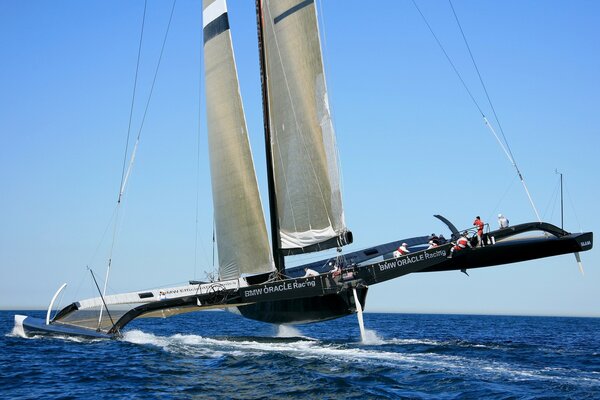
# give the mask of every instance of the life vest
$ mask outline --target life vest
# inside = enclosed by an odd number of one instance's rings
[[[484,227],[484,223],[479,219],[475,219],[474,223],[472,224],[477,226],[477,234],[481,236],[481,235],[483,232]]]
[[[462,237],[457,240],[457,246],[459,249],[463,249],[467,247],[468,243],[468,239],[466,237]]]

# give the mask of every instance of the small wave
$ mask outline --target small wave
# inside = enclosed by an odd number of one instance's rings
[[[394,338],[386,340],[386,344],[409,345],[429,345],[436,346],[445,345],[446,343],[439,341],[432,340],[426,339],[409,339]]]
[[[167,337],[163,337],[148,333],[138,330],[132,330],[124,333],[124,334],[121,340],[131,343],[135,344],[152,345],[159,347],[166,347],[173,342]],[[175,338],[179,335],[175,335],[171,338]]]
[[[583,380],[586,384],[598,385],[600,381],[595,375],[578,373],[578,378],[552,370],[534,370],[523,368],[507,363],[478,358],[445,354],[384,351],[373,348],[360,348],[353,344],[330,343],[314,340],[299,339],[295,340],[282,340],[275,338],[242,337],[238,338],[209,338],[196,335],[186,335],[178,334],[168,337],[161,337],[139,331],[130,331],[125,334],[123,340],[137,344],[148,344],[158,346],[169,352],[184,353],[189,356],[214,358],[226,356],[241,357],[255,357],[272,354],[284,355],[300,359],[315,359],[338,363],[371,363],[388,367],[411,366],[426,370],[444,371],[453,375],[476,377],[486,379],[491,376],[504,378],[508,381],[539,380],[581,385]],[[369,331],[374,344],[422,344],[442,346],[447,343],[424,339],[398,339],[382,340],[375,331]]]
[[[422,345],[442,347],[447,346],[466,348],[486,349],[499,350],[505,349],[507,347],[497,344],[491,344],[477,343],[460,340],[444,340],[416,339],[393,338],[385,340],[385,344],[404,345]]]

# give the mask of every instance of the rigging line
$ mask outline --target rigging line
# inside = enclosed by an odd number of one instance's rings
[[[275,25],[271,22],[271,29],[273,33],[273,36],[277,50],[277,54],[283,75],[290,103],[292,107],[292,113],[294,118],[294,122],[299,132],[302,132],[298,119],[298,115],[296,111],[296,106],[293,100],[290,85],[281,54],[281,50],[275,29]],[[302,143],[306,154],[307,154],[309,163],[319,191],[324,208],[327,210],[327,202],[325,199],[325,194],[321,185],[316,169],[315,164],[308,149],[306,137],[303,135],[298,135],[302,139]],[[269,14],[269,18],[273,21],[270,7],[266,7]],[[327,218],[329,221],[330,225],[333,225],[328,211],[327,213]],[[284,169],[282,164],[282,170]],[[317,30],[318,32],[318,25]]]
[[[76,298],[80,298],[79,294],[84,281],[86,281],[87,283],[86,277],[87,279],[87,275],[86,273],[82,273],[81,278],[80,278],[78,283],[76,287],[75,285],[74,297]]]
[[[504,199],[507,195],[512,187],[516,178],[514,175],[511,181],[506,189],[504,193],[500,198],[495,207],[493,210],[493,214],[496,214],[500,206]],[[487,219],[490,220],[492,219]]]
[[[486,86],[483,80],[479,69],[476,63],[470,47],[467,40],[461,24],[456,13],[451,0],[449,0],[449,3],[462,36],[465,44],[469,53],[470,57],[479,79],[489,104],[499,128],[509,153],[512,159],[515,160],[511,150],[496,112],[490,97]]]
[[[510,155],[505,148],[501,142],[493,127],[489,122],[485,116],[483,116],[485,123],[496,138],[501,147],[505,153],[516,170],[518,176],[523,186],[530,203],[534,211],[538,221],[540,222],[542,221],[535,205],[524,179],[517,165],[515,160]]]
[[[174,0],[172,6],[168,23],[163,40],[159,57],[156,67],[150,91],[145,107],[142,119],[136,140],[131,155],[129,165],[126,172],[124,180],[123,180],[119,196],[121,197],[125,190],[127,182],[131,172],[134,163],[135,157],[139,144],[141,135],[153,93],[165,48],[174,12],[175,7],[177,0]]]
[[[412,0],[412,2],[415,7],[432,35],[436,41],[439,47],[445,56],[447,60],[450,64],[455,73],[474,104],[484,119],[485,115],[468,87],[457,69],[455,65],[443,46],[424,15],[421,11],[417,4],[415,0]]]
[[[276,162],[278,162],[282,171],[283,171],[282,178],[284,182],[284,189],[286,193],[286,199],[289,203],[291,197],[287,180],[287,175],[285,172],[285,166],[283,160],[282,153],[279,141],[279,137],[276,133],[271,135],[271,143],[269,145],[272,149],[274,143],[277,148],[277,161],[274,156],[271,168],[274,172]],[[289,208],[295,231],[299,231],[296,225],[295,210],[290,203]],[[273,24],[271,23],[274,38],[277,45],[277,40]],[[274,185],[273,190],[277,191],[277,179],[273,179]],[[266,8],[269,15],[270,22],[272,20],[268,3]],[[265,56],[265,68],[268,68],[268,60]],[[287,86],[287,78],[284,71],[283,73]],[[282,229],[279,223],[279,231],[280,237]],[[281,236],[279,242],[279,247],[282,247]],[[281,55],[280,57],[280,61],[283,71],[283,65],[281,61]],[[265,123],[271,124],[270,120]],[[268,84],[265,90],[268,91]],[[278,199],[278,203],[282,200]],[[288,88],[288,95],[289,93],[289,86]],[[279,47],[278,52],[279,54]]]
[[[315,0],[315,8],[317,15],[317,24],[321,23],[322,29],[317,29],[317,35],[323,38],[321,53],[322,57],[324,81],[326,90],[325,91],[329,100],[329,95],[330,89],[327,85],[327,80],[325,76],[328,69],[329,62],[326,58],[329,53],[327,41],[327,32],[325,24],[326,20],[323,10],[323,4],[324,0],[319,1]],[[329,111],[329,120],[333,133],[332,135],[335,160],[339,185],[340,204],[343,204],[344,181],[342,171],[343,171],[339,148],[337,144],[338,139],[336,135],[337,130],[334,121],[336,122],[334,106],[327,100],[327,108]],[[317,2],[319,4],[318,11],[316,6]],[[342,218],[343,216],[343,205],[342,207]],[[346,225],[344,220],[344,226]]]
[[[116,240],[118,222],[120,207],[119,207],[121,203],[117,203],[114,222],[113,227],[113,232],[111,245],[109,253],[108,263],[104,283],[103,290],[100,294],[101,296],[105,296],[109,277],[112,264],[112,260],[114,248]],[[103,312],[103,308],[101,308],[99,314],[99,319],[98,323],[100,327]],[[97,287],[98,285],[94,276],[94,281]],[[98,288],[99,292],[101,290]],[[93,271],[92,274],[93,277]]]
[[[560,182],[558,182],[557,185],[556,190],[553,194],[552,201],[553,199],[552,206],[549,221],[553,221],[554,219],[555,212],[558,208],[559,212],[559,217],[557,218],[560,218],[561,203],[560,202]],[[560,222],[556,222],[556,225],[559,226]],[[564,229],[564,226],[561,226],[561,229]]]
[[[544,218],[548,218],[548,212],[551,208],[552,212],[550,215],[551,216],[553,215],[554,209],[559,192],[560,188],[560,178],[559,178],[550,197],[547,205],[546,206],[542,215]]]
[[[583,230],[581,224],[577,215],[575,206],[567,186],[565,185],[564,184],[564,188],[567,194],[567,196],[571,205],[572,210],[580,232],[583,233]]]
[[[491,100],[490,96],[479,69],[476,63],[472,52],[453,5],[451,0],[448,0],[458,26],[474,67],[487,99],[489,105],[502,135],[506,149],[502,144],[495,131],[492,126],[484,115],[483,116],[485,123],[492,132],[500,144],[516,171],[521,181],[529,200],[539,222],[541,222],[541,219],[521,172],[518,167],[515,159],[505,135],[498,116]]]
[[[194,247],[194,261],[193,276],[196,280],[197,264],[198,243],[198,239],[199,211],[199,173],[200,144],[200,116],[198,119],[197,145],[196,154],[196,189],[195,212],[195,224]]]
[[[107,313],[112,324],[114,327],[114,322],[106,304],[104,297],[100,291],[97,281],[93,272],[93,270],[88,267],[88,269],[90,272],[92,276],[93,280],[100,295],[103,304],[103,308],[100,309],[106,308]],[[98,328],[96,329],[100,330],[101,326],[101,317],[98,322]]]
[[[493,134],[504,152],[515,169],[520,179],[532,207],[538,220],[541,221],[539,214],[523,177],[509,148],[507,149],[498,136],[493,127],[486,117],[478,103],[475,99],[465,82],[438,38],[437,37],[424,15],[414,0],[411,1],[421,16],[438,45],[446,57],[452,68],[464,87],[472,101],[480,113],[486,125]],[[495,117],[501,130],[502,129],[500,124],[494,111]],[[503,130],[502,132],[503,138],[504,136]],[[506,145],[508,145],[505,138]]]
[[[282,55],[274,25],[272,22],[274,20],[271,15],[270,6],[267,6],[267,10],[271,22],[270,24],[280,65],[281,65],[284,80],[291,106],[295,125],[299,132],[301,132],[295,105],[292,98],[289,80],[286,73]],[[324,193],[320,180],[319,180],[315,165],[312,158],[307,150],[307,141],[304,135],[298,135],[302,140],[302,142],[305,152],[308,156],[308,160],[320,194],[321,200],[326,211],[328,220],[330,225],[333,226]],[[281,170],[284,170],[283,165]],[[295,223],[295,217],[294,219],[294,225]],[[308,211],[310,212],[310,207]]]
[[[131,155],[130,162],[124,177],[123,177],[119,193],[118,204],[121,204],[121,200],[129,177],[133,166],[141,135],[143,127],[156,81],[169,32],[173,16],[176,3],[176,0],[174,0],[173,3],[168,23],[154,75],[153,80],[141,123],[136,140]],[[106,291],[112,262],[112,258],[116,237],[117,225],[118,221],[119,207],[117,209],[113,230],[113,237],[109,255],[109,259],[105,279],[102,296],[106,295]],[[101,307],[99,323],[101,322],[102,314],[102,309]]]
[[[193,276],[196,280],[197,272],[198,244],[199,222],[199,205],[200,183],[200,143],[202,119],[201,113],[202,107],[202,86],[203,66],[202,64],[203,58],[201,55],[200,68],[198,68],[198,80],[199,84],[198,89],[198,108],[197,133],[196,137],[197,141],[196,152],[196,192],[195,215],[195,225],[194,248],[194,263]],[[203,251],[206,261],[206,253],[203,247]]]
[[[123,182],[125,175],[126,162],[127,158],[131,129],[134,108],[138,78],[139,69],[141,56],[141,52],[143,40],[147,6],[147,0],[145,0],[144,7],[140,37],[138,51],[135,74],[133,91],[128,125],[127,136],[122,168],[121,181],[119,188],[123,187]],[[121,190],[119,190],[118,203],[122,202],[121,201]]]
[[[216,226],[216,222],[213,213],[213,218],[212,241],[212,269],[214,272],[215,268],[215,246],[216,242],[215,237]]]
[[[88,263],[88,265],[92,265],[97,255],[106,235],[106,234],[111,226],[112,226],[113,220],[116,216],[117,210],[119,208],[119,204],[117,203],[114,208],[111,216],[104,230],[100,240],[91,258]]]

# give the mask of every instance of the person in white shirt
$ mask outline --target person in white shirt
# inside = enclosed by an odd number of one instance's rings
[[[336,262],[331,261],[330,263],[329,261],[329,267],[332,268],[328,271],[333,275],[331,276],[335,277],[341,274],[341,269]]]
[[[318,272],[309,268],[305,268],[305,275],[302,277],[311,277],[318,276],[319,274]]]
[[[395,252],[394,250],[393,256],[396,258],[409,253],[411,252],[407,249],[407,243],[402,243],[402,244]]]
[[[499,228],[504,229],[502,228],[507,228],[509,225],[509,221],[506,217],[501,214],[498,214],[498,220]]]

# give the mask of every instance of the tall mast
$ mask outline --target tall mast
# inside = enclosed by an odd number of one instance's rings
[[[285,268],[285,262],[283,254],[280,248],[281,244],[277,199],[275,188],[275,182],[273,168],[273,158],[271,144],[270,119],[269,113],[265,50],[264,41],[264,26],[262,0],[256,0],[257,28],[260,65],[263,108],[263,118],[264,124],[267,173],[271,235],[272,247],[274,262],[277,271],[281,273]]]

